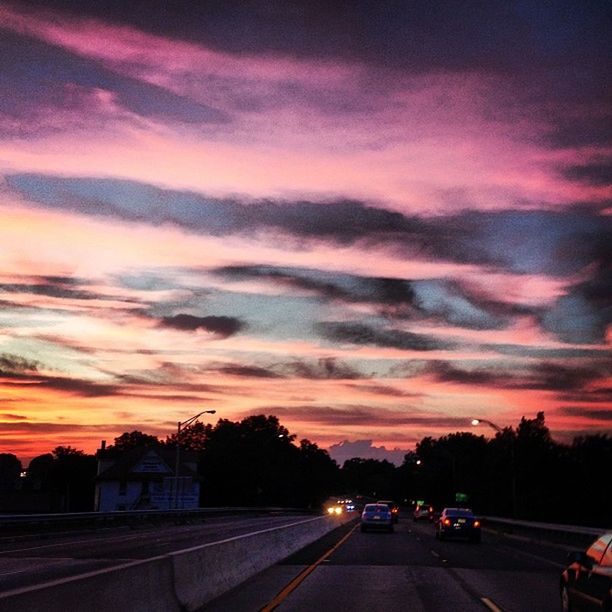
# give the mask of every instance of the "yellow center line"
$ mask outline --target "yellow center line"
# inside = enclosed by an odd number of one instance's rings
[[[357,523],[342,539],[326,552],[315,562],[313,564],[306,568],[276,595],[266,606],[262,608],[260,612],[270,612],[276,608],[289,594],[297,588],[313,570],[330,556],[350,537],[357,527]]]
[[[503,610],[499,607],[490,599],[485,597],[481,597],[481,600],[487,608],[488,608],[493,612],[503,612]]]

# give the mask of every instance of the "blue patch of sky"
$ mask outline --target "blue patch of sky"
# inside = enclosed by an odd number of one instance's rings
[[[606,330],[609,319],[603,311],[595,306],[578,293],[574,295],[567,295],[558,300],[555,307],[546,312],[543,318],[543,327],[553,333],[560,339],[565,342],[581,344],[594,344],[604,342]]]
[[[138,291],[168,291],[184,289],[184,283],[175,281],[172,269],[166,271],[166,273],[155,271],[149,271],[144,269],[140,269],[136,272],[132,272],[115,275],[113,280],[121,287]]]
[[[325,316],[328,311],[331,315],[333,310],[322,307],[320,303],[312,298],[302,297],[280,296],[216,290],[212,290],[204,297],[194,296],[177,303],[172,302],[155,304],[149,312],[156,317],[170,316],[180,313],[185,313],[200,317],[209,316],[225,316],[238,318],[246,323],[247,329],[243,333],[254,336],[264,336],[274,341],[305,340],[312,340],[314,336],[313,325],[321,316]]]
[[[578,51],[584,51],[585,42],[592,48],[596,48],[599,43],[607,44],[600,37],[603,33],[602,23],[609,14],[609,2],[575,2],[571,0],[559,0],[553,3],[532,2],[534,0],[518,0],[512,4],[512,9],[515,14],[524,20],[524,24],[529,24],[531,35],[531,43],[535,45],[542,57],[556,60],[570,57]]]
[[[514,272],[532,274],[545,273],[562,275],[579,270],[585,265],[591,262],[593,255],[609,221],[586,211],[582,213],[569,211],[561,214],[539,211],[519,212],[507,211],[491,215],[479,215],[477,221],[478,229],[474,238],[478,248],[488,252],[493,260],[506,261]]]
[[[547,359],[575,359],[582,360],[586,358],[593,359],[608,358],[608,352],[595,349],[573,348],[553,348],[531,347],[522,345],[502,344],[495,344],[491,344],[475,346],[474,349],[483,351],[487,350],[497,352],[503,355],[520,358],[522,361],[526,358]]]
[[[492,329],[500,327],[503,322],[472,303],[465,297],[450,290],[446,282],[438,280],[413,281],[412,286],[415,296],[415,303],[423,311],[425,315],[443,319],[450,324],[473,329]]]
[[[110,382],[113,378],[90,364],[95,360],[89,352],[82,352],[77,349],[63,345],[59,342],[55,342],[33,338],[23,337],[6,337],[0,345],[1,352],[20,356],[30,362],[37,362],[39,366],[38,371],[44,370],[76,377],[86,377],[92,380],[103,382]]]

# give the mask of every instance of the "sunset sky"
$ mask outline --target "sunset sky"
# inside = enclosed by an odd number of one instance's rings
[[[305,1],[206,2],[49,0],[0,2],[0,452],[14,453],[24,462],[61,444],[89,451],[135,428],[165,438],[181,421],[205,409],[217,409],[212,420],[273,413],[291,432],[329,449],[338,459],[356,455],[398,460],[422,438],[462,431],[492,435],[492,429],[470,427],[470,418],[483,417],[505,428],[542,410],[555,439],[566,442],[584,433],[612,432],[611,317],[612,5],[607,1]]]

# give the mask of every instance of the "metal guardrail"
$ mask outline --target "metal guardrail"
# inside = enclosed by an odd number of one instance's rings
[[[592,535],[596,537],[604,533],[611,532],[612,528],[579,526],[551,523],[534,522],[498,517],[481,517],[488,522],[543,530],[564,532],[571,533],[579,533]]]
[[[612,532],[612,528],[581,526],[527,521],[500,517],[491,517],[483,516],[483,526],[499,533],[549,541],[557,544],[587,546],[598,537],[605,533]]]
[[[42,529],[50,531],[61,529],[88,528],[100,528],[116,526],[142,524],[149,522],[169,522],[177,523],[200,520],[210,517],[221,516],[256,514],[310,514],[314,512],[303,509],[271,507],[215,507],[184,510],[149,510],[98,512],[60,513],[38,514],[0,514],[0,536],[9,534],[26,533]]]

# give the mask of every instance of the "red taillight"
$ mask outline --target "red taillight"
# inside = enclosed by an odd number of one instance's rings
[[[446,518],[445,518],[443,522],[446,525],[450,525],[451,523],[450,519]]]
[[[429,512],[433,512],[433,507],[430,506],[429,508]]]
[[[480,525],[480,521],[476,520],[474,522],[474,527],[479,527]]]

